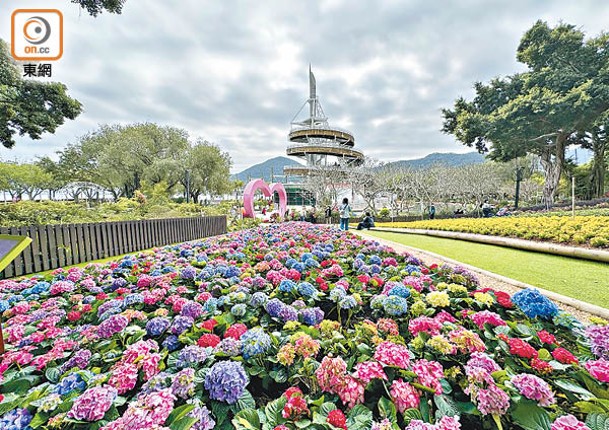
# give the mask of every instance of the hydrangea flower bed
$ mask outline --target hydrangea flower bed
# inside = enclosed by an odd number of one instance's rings
[[[533,289],[511,295],[482,287],[472,274],[460,268],[427,266],[412,256],[395,254],[390,248],[329,227],[286,222],[128,256],[116,263],[57,271],[46,277],[0,281],[0,305],[8,349],[0,361],[0,429],[197,429],[347,429],[352,430],[514,428],[552,430],[608,428],[609,417],[609,326],[599,320],[588,328]]]

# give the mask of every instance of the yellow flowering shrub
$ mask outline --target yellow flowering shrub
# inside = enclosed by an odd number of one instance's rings
[[[584,245],[601,248],[609,247],[609,216],[577,216],[573,217],[561,216],[536,216],[534,217],[504,217],[482,218],[466,218],[390,223],[377,223],[377,227],[387,227],[452,231],[497,236],[502,236],[567,244]]]

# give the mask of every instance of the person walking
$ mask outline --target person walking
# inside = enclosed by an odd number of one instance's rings
[[[344,231],[347,231],[349,226],[349,220],[351,213],[351,208],[349,204],[348,198],[343,198],[342,203],[339,210],[340,220],[340,229]]]
[[[435,217],[436,209],[434,203],[431,203],[430,207],[429,208],[429,219],[434,219]]]
[[[330,206],[326,206],[328,207],[325,210],[325,223],[327,224],[331,224],[332,210]]]

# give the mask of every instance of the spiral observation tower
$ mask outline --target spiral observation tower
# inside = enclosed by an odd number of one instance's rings
[[[307,164],[303,166],[290,166],[284,168],[284,174],[299,176],[314,175],[317,169],[334,166],[340,168],[346,168],[362,164],[364,160],[364,154],[360,151],[354,149],[355,141],[353,134],[346,130],[330,126],[316,92],[316,82],[315,78],[309,66],[309,97],[296,114],[291,122],[291,128],[288,138],[289,143],[286,155],[300,158]],[[298,120],[308,103],[308,118]]]

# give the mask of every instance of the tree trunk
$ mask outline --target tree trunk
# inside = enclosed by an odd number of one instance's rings
[[[544,170],[545,181],[543,191],[544,202],[546,209],[550,209],[553,205],[554,201],[554,197],[559,183],[565,158],[565,153],[567,133],[559,133],[557,136],[554,144],[546,146],[541,153],[541,163]]]
[[[593,198],[598,198],[604,195],[605,172],[607,168],[605,157],[606,149],[606,142],[597,136],[593,136],[593,150],[594,154],[591,175],[591,193]]]

